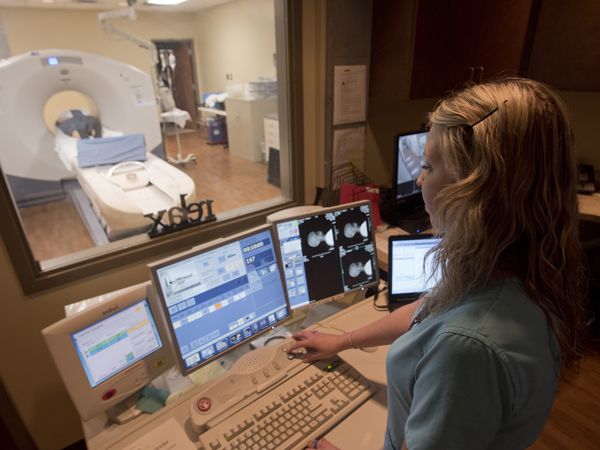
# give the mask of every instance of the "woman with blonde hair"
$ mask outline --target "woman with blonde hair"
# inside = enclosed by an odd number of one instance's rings
[[[434,230],[443,239],[432,255],[442,275],[436,286],[418,301],[401,308],[374,323],[340,336],[302,331],[293,337],[298,341],[288,351],[301,347],[314,348],[304,362],[331,356],[345,349],[391,344],[386,363],[388,386],[388,424],[385,439],[385,449],[524,449],[534,444],[550,414],[561,370],[576,370],[579,359],[588,355],[586,283],[578,234],[577,165],[569,114],[563,102],[550,87],[528,79],[509,78],[467,87],[442,101],[429,116],[430,131],[425,150],[426,163],[418,181]],[[337,449],[328,440],[311,440],[306,448]]]

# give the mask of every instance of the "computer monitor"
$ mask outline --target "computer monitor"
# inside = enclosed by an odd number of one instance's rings
[[[371,207],[369,200],[319,210],[274,221],[284,270],[288,296],[292,310],[299,310],[342,297],[349,292],[377,285],[379,280]]]
[[[276,251],[273,229],[269,224],[249,231],[213,242],[149,265],[152,281],[158,294],[159,302],[181,375],[187,375],[243,343],[271,329],[289,317],[290,313],[279,256]]]
[[[420,131],[416,132],[404,133],[395,136],[394,147],[394,159],[393,190],[392,199],[396,205],[408,200],[417,200],[421,198],[421,189],[416,183],[422,171],[422,167],[425,163],[424,150],[425,144],[429,133],[425,131]]]
[[[160,320],[156,320],[156,301],[152,285],[148,282],[119,292],[106,300],[52,325],[41,331],[68,392],[82,420],[86,421],[103,412],[140,390],[153,379],[174,365],[172,352],[165,340],[166,333]]]
[[[392,188],[390,194],[389,201],[382,205],[382,216],[388,223],[401,228],[412,234],[417,234],[430,228],[429,217],[426,211],[420,188],[416,183],[422,171],[422,167],[425,163],[425,158],[423,154],[428,132],[423,130],[415,132],[397,134],[394,139],[394,151]]]
[[[436,238],[429,234],[422,234],[418,235],[403,235],[391,236],[388,241],[388,304],[411,302],[419,298],[423,292],[427,292],[436,284],[440,277],[439,271],[434,273],[433,266],[433,253],[426,258],[427,253],[441,242],[441,238]]]

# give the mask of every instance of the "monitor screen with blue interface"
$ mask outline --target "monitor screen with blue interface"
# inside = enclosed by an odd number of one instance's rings
[[[417,185],[417,181],[422,171],[422,167],[425,163],[424,149],[428,134],[428,132],[414,132],[412,133],[401,134],[396,136],[394,159],[394,179],[393,188],[395,192],[395,200],[397,201],[421,192],[421,188]]]
[[[351,291],[376,285],[379,281],[370,202],[364,201],[330,208],[321,209],[311,214],[282,220],[275,223],[284,270],[286,285],[291,308],[295,310],[303,309],[323,302],[338,298]]]
[[[416,235],[392,236],[389,239],[388,270],[388,301],[393,302],[399,300],[415,300],[424,292],[430,291],[439,279],[439,272],[433,273],[433,254],[426,255],[428,251],[439,244],[441,239],[428,234]]]
[[[264,226],[244,234],[228,238],[150,265],[151,275],[167,322],[182,374],[187,374],[243,342],[273,327],[290,316],[279,260],[275,250],[271,226]]]
[[[163,347],[163,345],[147,301],[149,300],[145,299],[117,313],[81,330],[71,334],[76,351],[91,386],[93,388],[141,360],[148,355]]]

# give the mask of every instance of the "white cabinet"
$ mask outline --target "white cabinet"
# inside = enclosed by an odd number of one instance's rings
[[[227,98],[225,102],[227,117],[228,137],[230,154],[242,157],[253,162],[261,162],[262,158],[260,142],[265,140],[264,116],[268,114],[277,112],[278,108],[277,98],[259,99],[233,98]]]
[[[280,150],[279,127],[278,113],[270,113],[272,114],[267,114],[264,118],[265,147],[266,151],[266,160],[269,161],[269,149],[272,148],[276,150]]]

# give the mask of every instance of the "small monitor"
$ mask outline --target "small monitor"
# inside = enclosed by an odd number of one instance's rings
[[[406,235],[390,236],[388,243],[388,301],[389,305],[399,302],[410,302],[419,298],[421,294],[433,288],[439,279],[439,272],[433,273],[432,254],[426,259],[427,252],[440,243],[441,238],[435,238],[430,234],[421,234],[419,235]]]
[[[45,328],[42,333],[69,394],[82,420],[86,421],[132,395],[173,365],[172,351],[164,340],[166,334],[160,320],[156,320],[155,296],[151,284],[147,282],[122,291],[106,300]]]
[[[363,201],[330,208],[325,208],[312,212],[274,221],[284,270],[286,287],[292,310],[300,310],[341,297],[352,291],[378,285],[379,279],[370,201]]]
[[[425,163],[424,150],[425,144],[428,136],[428,132],[419,131],[419,132],[404,133],[396,135],[394,143],[394,161],[393,188],[392,199],[395,205],[407,200],[421,199],[421,188],[417,185],[417,181],[422,171],[422,167]]]
[[[271,329],[289,317],[290,313],[284,285],[282,267],[276,251],[273,229],[269,224],[255,229],[210,243],[149,265],[152,280],[158,294],[159,301],[181,374],[185,376],[245,342]]]

